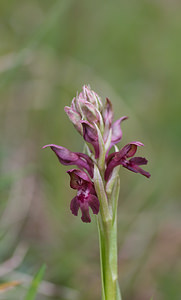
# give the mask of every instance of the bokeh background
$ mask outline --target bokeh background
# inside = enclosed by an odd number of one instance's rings
[[[139,154],[148,158],[149,162],[147,169],[152,173],[150,180],[121,168],[121,190],[119,202],[118,232],[119,240],[119,278],[124,300],[149,300],[153,296],[155,300],[181,300],[181,220],[180,216],[181,160],[180,156],[181,144],[181,2],[177,0],[139,0],[135,1],[69,0],[50,1],[46,0],[16,1],[0,1],[0,169],[1,173],[0,188],[0,283],[15,280],[22,280],[22,285],[0,294],[0,299],[6,300],[23,299],[32,277],[44,262],[48,267],[36,299],[55,300],[101,300],[98,237],[95,218],[90,224],[83,224],[79,218],[71,215],[69,205],[74,193],[69,186],[69,179],[66,173],[67,167],[61,166],[53,153],[49,149],[41,150],[43,144],[54,143],[64,146],[74,151],[83,151],[83,141],[70,123],[64,111],[64,106],[69,105],[76,92],[81,90],[82,85],[88,83],[102,98],[109,97],[113,103],[115,111],[115,118],[128,114],[129,119],[122,124],[123,136],[120,147],[130,141],[139,140],[145,144],[145,148],[139,150]]]

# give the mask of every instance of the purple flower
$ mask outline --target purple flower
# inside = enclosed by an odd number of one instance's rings
[[[79,95],[80,100],[82,97],[85,101],[86,100],[94,105],[97,109],[102,110],[102,106],[103,106],[102,102],[99,96],[92,90],[91,89],[89,85],[84,85],[82,89],[83,90]]]
[[[145,158],[139,157],[135,157],[128,160],[128,158],[132,157],[135,155],[138,146],[145,146],[141,143],[136,141],[129,144],[128,144],[122,148],[119,152],[115,152],[109,155],[107,159],[107,167],[105,173],[105,180],[107,181],[111,175],[113,170],[116,166],[121,165],[126,168],[136,173],[139,173],[147,177],[148,179],[150,176],[150,174],[139,167],[139,165],[145,165],[147,164],[147,160]]]
[[[83,136],[85,141],[89,143],[94,147],[95,153],[95,158],[98,158],[99,156],[99,149],[98,136],[96,128],[87,121],[81,121],[81,123],[83,127]]]
[[[104,137],[103,135],[104,142],[106,142],[109,135],[110,130],[112,130],[112,136],[109,148],[106,156],[108,155],[110,149],[119,142],[122,138],[121,122],[127,119],[128,118],[127,116],[123,116],[113,123],[113,117],[114,117],[112,104],[110,100],[107,97],[104,109],[102,113],[104,122],[104,127],[105,125],[104,132]]]
[[[104,123],[106,128],[109,129],[111,128],[113,120],[114,115],[113,110],[112,104],[111,101],[107,98],[106,97],[106,101],[104,109],[102,114],[103,116]]]
[[[119,142],[122,138],[122,131],[120,126],[122,121],[126,120],[128,118],[127,116],[123,116],[113,123],[112,128],[112,132],[111,147]]]
[[[80,170],[74,169],[67,171],[71,178],[70,185],[72,188],[77,190],[77,196],[72,199],[70,207],[73,214],[77,216],[79,207],[82,213],[82,217],[81,218],[83,222],[92,222],[89,213],[89,208],[91,208],[94,214],[98,214],[99,210],[99,201],[95,191],[94,184],[98,193],[97,181],[102,187],[102,192],[104,188],[104,185],[101,180],[97,179],[96,174],[96,167],[106,181],[110,180],[106,185],[107,191],[110,191],[115,182],[115,172],[112,171],[116,166],[121,165],[135,173],[139,173],[149,178],[151,175],[139,166],[147,164],[147,159],[140,157],[132,157],[135,155],[138,146],[143,146],[143,144],[139,142],[133,142],[123,147],[120,151],[109,154],[109,150],[122,139],[122,132],[121,127],[122,121],[127,120],[126,115],[113,122],[114,114],[111,101],[107,98],[104,106],[98,95],[88,86],[84,85],[81,92],[73,99],[71,105],[64,108],[67,115],[74,126],[86,142],[89,149],[87,153],[93,152],[90,156],[79,152],[73,152],[63,147],[57,145],[51,144],[45,146],[42,148],[50,147],[54,152],[62,165],[76,165]],[[107,196],[105,193],[105,204],[107,200]],[[102,196],[100,192],[100,200]]]
[[[93,184],[87,174],[83,171],[75,169],[70,170],[66,172],[70,175],[70,187],[77,190],[77,196],[74,197],[71,202],[70,207],[70,208],[72,212],[76,217],[78,214],[79,207],[82,213],[82,217],[81,218],[83,222],[90,223],[91,221],[90,215],[89,212],[89,206],[94,214],[98,214],[99,210],[99,201],[96,195],[95,189]]]
[[[101,111],[103,105],[100,98],[99,97],[90,87],[85,85],[82,89],[82,92],[81,92],[74,98],[73,99],[70,107],[66,106],[64,109],[70,120],[73,124],[79,133],[82,135],[82,126],[80,121],[82,120],[86,120],[93,123],[94,122],[99,124],[100,122],[100,116],[101,118],[100,109]]]
[[[91,159],[88,155],[82,153],[76,152],[72,152],[66,148],[57,145],[51,144],[47,145],[46,145],[42,148],[50,147],[54,152],[58,158],[61,164],[66,165],[75,165],[79,167],[80,169],[84,169],[87,170],[87,171],[92,178],[93,176],[93,163]]]
[[[80,100],[79,102],[81,107],[82,112],[84,116],[87,120],[87,121],[92,122],[99,123],[100,121],[100,117],[98,111],[94,105],[89,102],[84,100]]]

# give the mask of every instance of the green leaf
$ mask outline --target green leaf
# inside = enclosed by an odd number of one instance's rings
[[[44,264],[37,273],[33,279],[28,291],[26,295],[25,300],[34,300],[36,296],[38,288],[39,285],[43,277],[46,267]]]

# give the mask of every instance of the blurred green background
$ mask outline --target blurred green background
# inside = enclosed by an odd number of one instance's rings
[[[68,176],[65,172],[68,168],[59,164],[56,157],[49,149],[41,150],[42,145],[53,143],[61,145],[75,151],[83,151],[83,141],[70,123],[64,111],[64,106],[69,105],[76,92],[81,90],[82,85],[88,83],[102,98],[109,97],[113,103],[115,111],[115,118],[128,114],[129,118],[122,126],[123,136],[120,147],[133,140],[141,140],[146,146],[139,150],[139,155],[145,156],[149,161],[147,169],[152,175],[150,180],[121,168],[121,189],[119,205],[118,231],[119,241],[119,278],[124,300],[149,300],[153,296],[155,300],[181,300],[181,244],[180,191],[181,173],[180,169],[181,129],[181,2],[177,0],[98,1],[74,0],[49,1],[45,0],[17,1],[0,1],[0,169],[1,173],[0,186],[0,283],[19,279],[24,284],[0,294],[0,299],[6,300],[23,299],[32,277],[44,262],[47,266],[46,274],[36,299],[55,300],[101,300],[98,237],[95,218],[90,225],[82,223],[80,219],[71,215],[69,204],[75,193],[70,189]]]

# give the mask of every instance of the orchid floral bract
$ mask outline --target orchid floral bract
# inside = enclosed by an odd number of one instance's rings
[[[83,86],[82,92],[73,99],[70,107],[66,106],[65,111],[70,120],[76,129],[84,139],[86,146],[86,153],[73,152],[61,146],[50,144],[42,148],[50,147],[54,152],[58,158],[60,163],[64,165],[74,165],[80,169],[72,169],[67,172],[70,177],[70,187],[77,190],[77,194],[72,200],[70,204],[70,208],[73,215],[77,216],[80,209],[82,215],[81,218],[83,222],[91,223],[90,211],[97,215],[100,243],[101,266],[102,284],[102,300],[121,300],[121,295],[118,283],[117,260],[117,204],[119,193],[119,165],[133,172],[141,174],[148,178],[151,177],[149,173],[139,166],[147,164],[147,160],[143,157],[135,156],[138,147],[144,146],[141,142],[135,141],[129,143],[119,150],[116,145],[122,140],[122,129],[121,131],[122,122],[128,118],[124,116],[113,122],[114,115],[111,101],[107,97],[104,105],[99,96],[88,86]]]

